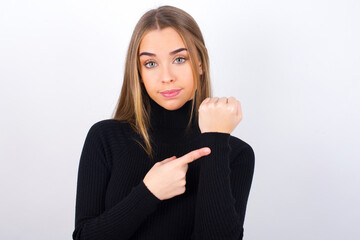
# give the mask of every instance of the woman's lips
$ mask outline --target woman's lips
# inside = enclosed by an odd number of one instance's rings
[[[170,89],[172,90],[168,90],[161,92],[162,96],[166,97],[167,98],[173,98],[175,97],[180,93],[181,89]]]

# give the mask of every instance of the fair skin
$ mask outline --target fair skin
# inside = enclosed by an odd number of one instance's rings
[[[140,44],[139,55],[141,80],[145,87],[147,92],[151,98],[161,106],[168,110],[175,110],[180,108],[188,101],[193,98],[194,89],[193,78],[188,52],[180,36],[173,28],[167,27],[168,28],[153,30],[145,34]],[[198,159],[211,153],[211,149],[207,147],[194,150],[178,158],[173,156],[157,163],[151,168],[144,178],[143,181],[149,190],[160,200],[165,200],[184,193],[186,184],[186,175],[188,168],[188,164]],[[212,132],[231,133],[242,119],[241,107],[240,102],[233,97],[223,98],[215,98],[206,98],[201,104],[199,108],[199,126],[201,133]],[[181,89],[180,93],[175,97],[170,99],[163,96],[160,92],[169,89]],[[199,61],[199,69],[201,73],[201,64]]]
[[[144,35],[140,45],[139,51],[140,69],[141,79],[149,96],[158,104],[168,110],[175,110],[181,107],[188,101],[193,98],[193,94],[194,88],[192,70],[188,52],[180,36],[173,28],[167,27],[167,28],[151,31]],[[161,94],[162,91],[171,89],[181,89],[180,93],[175,97],[170,99],[165,97]]]

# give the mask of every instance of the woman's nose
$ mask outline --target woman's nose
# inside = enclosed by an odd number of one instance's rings
[[[171,67],[166,65],[163,65],[161,74],[161,79],[163,82],[167,82],[175,80],[174,79],[174,77],[172,71],[171,72]]]

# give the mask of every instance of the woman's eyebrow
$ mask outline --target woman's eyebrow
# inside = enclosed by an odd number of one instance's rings
[[[179,52],[183,51],[187,51],[187,49],[185,48],[179,48],[175,50],[170,52],[170,55],[173,55]],[[152,56],[156,56],[156,54],[148,52],[141,52],[139,55],[139,57],[143,55]]]
[[[183,51],[187,51],[187,49],[185,48],[180,48],[175,50],[169,53],[172,55],[173,55],[179,52]]]

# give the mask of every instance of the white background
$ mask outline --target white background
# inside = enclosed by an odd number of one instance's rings
[[[202,29],[210,56],[214,97],[234,96],[242,103],[243,119],[232,134],[250,144],[255,151],[256,167],[244,226],[245,240],[314,240],[357,239],[360,233],[359,153],[360,119],[360,0],[290,0],[190,1],[120,1],[100,0],[18,1],[0,2],[0,158],[1,162],[0,175],[0,239],[16,239],[57,240],[70,239],[74,227],[75,201],[78,164],[85,137],[91,125],[100,120],[110,118],[121,90],[125,55],[134,26],[143,13],[164,3],[182,8],[193,16]]]

